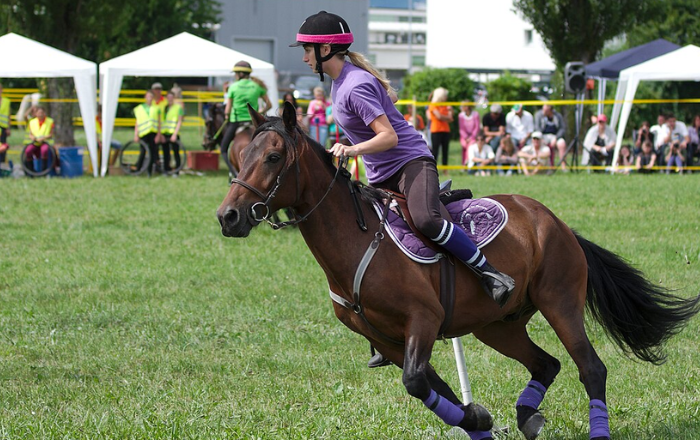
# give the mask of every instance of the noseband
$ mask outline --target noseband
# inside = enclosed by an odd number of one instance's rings
[[[244,181],[237,178],[231,179],[231,184],[238,184],[252,192],[263,201],[254,203],[247,214],[251,221],[259,223],[265,221],[275,230],[288,226],[295,225],[304,221],[316,210],[330,192],[342,168],[347,173],[345,167],[349,158],[342,158],[333,179],[324,195],[314,207],[304,216],[283,222],[275,223],[269,220],[271,212],[270,205],[280,188],[284,177],[291,168],[291,166],[284,168],[278,175],[274,186],[266,195],[261,191]],[[288,152],[293,149],[296,153],[296,145],[293,141],[300,135],[295,131],[293,135],[294,139],[290,139],[288,134],[271,123],[268,122],[260,126],[252,136],[251,141],[261,133],[268,131],[276,132],[284,141],[285,147]],[[295,201],[292,205],[296,204],[300,198],[300,169],[298,151],[294,161],[296,176],[296,197]],[[260,206],[265,210],[259,215],[257,210]]]

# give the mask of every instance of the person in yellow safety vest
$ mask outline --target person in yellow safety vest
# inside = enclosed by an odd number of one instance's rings
[[[163,89],[162,83],[157,82],[152,84],[151,89],[153,93],[153,104],[159,108],[160,112],[160,122],[162,128],[165,118],[165,111],[168,104],[166,97],[162,95]],[[162,134],[156,138],[156,144],[164,144],[166,141],[165,137]]]
[[[166,173],[171,172],[170,161],[170,151],[172,147],[176,169],[180,168],[181,160],[179,149],[179,132],[181,128],[184,117],[184,110],[182,106],[175,101],[175,95],[172,91],[167,93],[166,97],[168,105],[165,111],[165,121],[162,127],[162,132],[165,138],[165,142],[163,145],[163,168]]]
[[[36,171],[41,171],[34,168],[34,159],[40,158],[42,163],[42,171],[48,165],[49,151],[52,145],[54,124],[53,118],[47,117],[44,107],[38,106],[35,111],[35,117],[28,122],[28,132],[29,142],[26,147],[25,156],[26,166],[30,169]]]
[[[147,144],[150,154],[147,172],[149,176],[152,174],[158,155],[158,147],[156,143],[156,138],[161,136],[160,111],[159,107],[153,105],[154,94],[149,90],[145,95],[145,102],[136,106],[133,111],[136,119],[134,131],[134,142],[144,141]],[[144,153],[142,149],[135,165],[135,170],[141,169],[144,159]]]
[[[5,163],[6,152],[9,148],[7,143],[7,139],[10,135],[10,100],[7,98],[2,96],[3,87],[0,83],[0,163]]]

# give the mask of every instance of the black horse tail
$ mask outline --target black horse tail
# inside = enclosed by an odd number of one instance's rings
[[[664,343],[683,328],[687,321],[700,311],[700,296],[687,299],[672,295],[667,289],[654,285],[644,278],[642,272],[632,267],[619,256],[587,240],[574,232],[577,239],[585,254],[588,266],[587,299],[587,307],[597,322],[603,326],[616,344],[627,354],[633,354],[639,359],[656,364],[662,364],[666,358],[663,348]]]

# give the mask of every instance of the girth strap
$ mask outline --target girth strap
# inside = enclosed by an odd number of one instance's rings
[[[445,333],[449,327],[452,320],[455,301],[455,267],[454,263],[450,257],[445,257],[440,260],[440,301],[444,311],[444,318],[438,332],[438,338],[445,339]]]

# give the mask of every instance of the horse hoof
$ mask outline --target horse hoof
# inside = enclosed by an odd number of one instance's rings
[[[490,431],[493,426],[493,418],[487,409],[481,405],[473,403],[461,407],[466,415],[459,425],[459,427],[467,431]]]
[[[536,412],[527,419],[523,425],[519,428],[527,440],[533,440],[539,436],[543,429],[545,423],[545,419],[540,412]]]

